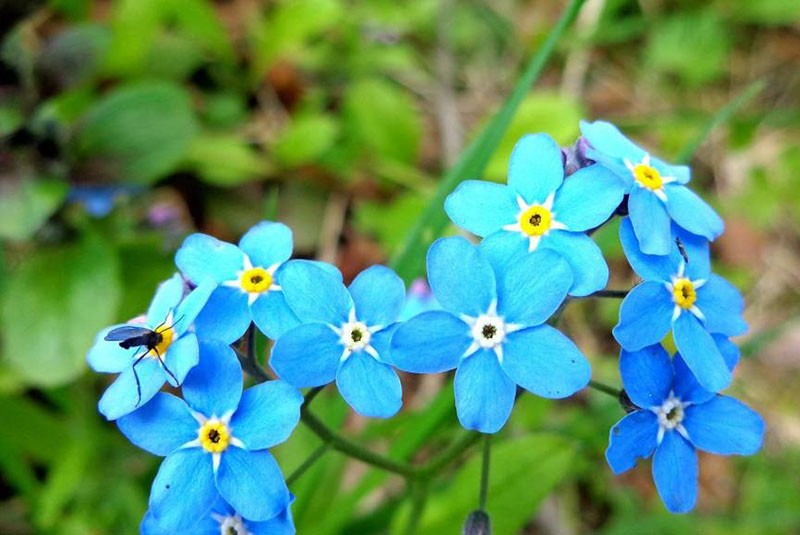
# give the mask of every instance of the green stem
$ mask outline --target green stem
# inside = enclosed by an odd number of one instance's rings
[[[331,444],[323,442],[317,449],[313,451],[305,461],[286,478],[286,482],[287,486],[290,486],[320,458],[327,452]]]
[[[422,516],[427,499],[428,493],[428,481],[421,477],[420,479],[409,481],[409,488],[412,506],[404,532],[407,535],[414,535],[417,531],[417,527]]]
[[[718,111],[696,136],[689,141],[679,153],[676,160],[681,163],[688,163],[691,158],[714,129],[728,122],[741,108],[755,97],[763,90],[766,85],[765,80],[757,80],[751,84],[741,93],[725,106]]]
[[[594,389],[602,392],[619,399],[621,391],[603,383],[594,380],[590,380],[588,386]]]
[[[484,437],[482,464],[479,503],[479,510],[486,511],[489,483],[490,459],[491,435],[487,434]]]
[[[628,294],[630,290],[601,290],[589,295],[589,297],[610,298],[620,299],[624,299]]]
[[[403,476],[407,478],[412,478],[416,476],[417,470],[409,464],[396,461],[390,458],[373,452],[345,438],[329,428],[320,420],[308,411],[308,406],[303,406],[301,413],[301,421],[324,442],[329,444],[334,449],[366,463]]]

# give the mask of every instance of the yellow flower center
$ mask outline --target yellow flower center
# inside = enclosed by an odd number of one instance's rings
[[[686,278],[681,278],[674,282],[673,287],[673,301],[679,306],[684,309],[690,309],[694,304],[697,298],[694,286],[690,280]]]
[[[201,427],[199,431],[199,438],[203,449],[210,453],[219,453],[224,451],[228,447],[231,438],[230,431],[226,424],[216,419],[212,419],[205,422]]]
[[[529,236],[542,236],[550,229],[552,222],[552,214],[547,208],[537,205],[533,205],[521,214],[519,221],[522,231]]]
[[[646,188],[654,191],[662,188],[663,182],[659,172],[654,168],[648,165],[642,164],[637,164],[632,171],[635,179],[639,184]]]
[[[245,271],[240,277],[241,286],[247,293],[262,293],[268,291],[273,282],[273,277],[268,271],[260,267],[255,267]]]
[[[155,332],[160,335],[160,341],[156,344],[154,348],[149,351],[148,356],[153,357],[164,357],[174,338],[174,330],[172,325],[165,325],[157,328]]]

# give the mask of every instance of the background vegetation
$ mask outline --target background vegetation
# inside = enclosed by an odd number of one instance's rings
[[[505,101],[529,59],[542,44],[566,4],[552,1],[238,0],[0,0],[0,423],[0,533],[135,533],[159,460],[136,449],[96,412],[96,401],[110,378],[87,372],[84,355],[99,328],[141,314],[159,282],[173,273],[172,255],[186,233],[199,230],[233,242],[258,220],[278,218],[294,228],[297,254],[338,263],[348,280],[362,268],[398,255],[441,178]],[[702,457],[700,503],[693,515],[669,516],[655,494],[647,463],[617,479],[603,461],[609,427],[623,414],[614,399],[589,390],[561,403],[524,395],[494,446],[489,508],[497,533],[784,533],[800,531],[800,178],[800,3],[783,0],[589,0],[520,107],[482,176],[502,182],[511,148],[521,133],[546,131],[564,144],[575,142],[579,118],[607,118],[667,160],[703,139],[692,158],[695,185],[725,217],[728,231],[714,246],[716,269],[744,290],[751,333],[741,339],[744,357],[731,391],[763,414],[769,427],[764,451],[751,459]],[[299,534],[382,533],[396,531],[410,511],[402,481],[330,451],[292,486]],[[313,406],[319,417],[373,448],[406,460],[425,460],[459,434],[448,377],[404,377],[405,410],[387,422],[355,417],[334,392],[323,392]],[[436,479],[420,525],[420,533],[455,533],[477,501],[480,456],[473,448],[458,468]],[[618,386],[617,348],[610,336],[618,303],[589,300],[570,307],[561,324],[590,358],[597,378]],[[276,452],[286,475],[319,445],[319,440],[303,427]],[[597,234],[612,267],[612,289],[632,284],[612,225]],[[423,247],[413,243],[398,268],[408,282],[421,274]],[[716,112],[740,97],[736,113],[721,118]]]

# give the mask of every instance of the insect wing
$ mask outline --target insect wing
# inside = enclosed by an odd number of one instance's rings
[[[151,329],[143,327],[123,326],[110,330],[103,339],[107,341],[125,341],[131,338],[146,336],[153,332]]]

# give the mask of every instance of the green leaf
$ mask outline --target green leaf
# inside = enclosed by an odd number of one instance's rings
[[[86,114],[74,140],[76,152],[83,157],[98,158],[108,163],[120,178],[140,183],[151,183],[173,171],[183,158],[195,134],[195,119],[188,93],[179,86],[163,82],[145,82],[121,87],[98,101]]]
[[[23,113],[18,99],[10,99],[7,101],[0,102],[0,139],[14,132],[23,124],[25,117]]]
[[[315,113],[294,118],[277,140],[273,149],[275,157],[280,163],[287,167],[294,167],[313,162],[334,144],[338,131],[338,126],[332,117],[323,114]]]
[[[223,134],[219,135],[205,134],[195,138],[188,150],[186,158],[186,165],[197,173],[207,183],[223,186],[231,186],[263,178],[271,171],[271,166],[265,156],[247,144],[243,139],[231,134]]]
[[[348,90],[344,104],[345,122],[348,133],[367,153],[377,152],[380,156],[413,164],[418,156],[422,132],[421,118],[413,100],[407,92],[388,82],[378,79],[366,79],[356,83]]]
[[[443,209],[444,198],[463,180],[482,175],[520,104],[543,70],[558,41],[575,19],[584,0],[573,0],[565,9],[561,17],[546,40],[531,59],[506,102],[483,131],[472,142],[452,169],[442,178],[436,191],[412,230],[407,234],[400,248],[395,251],[392,257],[391,265],[407,282],[424,272],[425,250],[443,231],[447,224],[447,218]]]
[[[576,449],[574,444],[558,436],[546,434],[537,434],[529,436],[499,441],[492,445],[487,509],[491,519],[494,533],[518,533],[534,515],[541,503],[557,485],[570,474]],[[420,520],[417,533],[421,535],[457,532],[470,512],[477,509],[481,472],[481,456],[475,454],[460,470],[451,483],[431,497]],[[402,514],[395,515],[397,521],[405,520],[409,512],[407,507]]]
[[[115,320],[121,290],[118,257],[106,243],[94,237],[87,237],[81,244],[37,251],[10,273],[0,310],[3,328],[3,354],[6,361],[31,385],[52,386],[65,383],[77,377],[85,368],[84,359],[97,331]]]
[[[3,182],[0,186],[0,238],[19,241],[30,239],[35,233],[62,204],[68,192],[68,184],[60,179],[51,179],[37,180],[23,179],[19,181]]]

